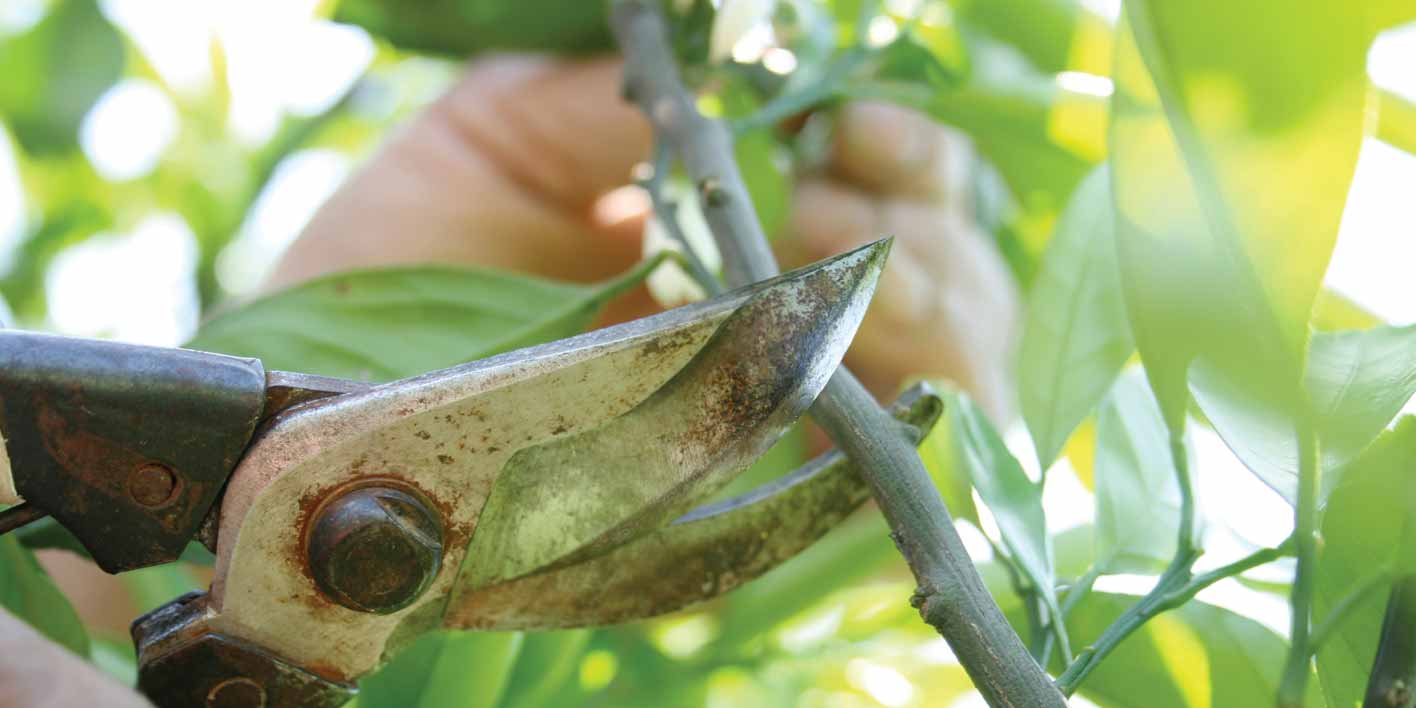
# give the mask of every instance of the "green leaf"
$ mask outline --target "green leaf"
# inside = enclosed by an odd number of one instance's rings
[[[945,90],[954,88],[960,83],[963,66],[962,47],[957,44],[951,48],[941,40],[938,48],[927,45],[924,37],[916,36],[914,31],[906,29],[893,41],[881,50],[878,56],[875,77],[880,80],[916,83],[934,90]]]
[[[423,636],[376,673],[360,681],[359,708],[497,708],[523,643],[523,635],[518,632],[437,631]]]
[[[1140,371],[1132,371],[1118,381],[1098,414],[1095,465],[1097,567],[1112,573],[1153,572],[1168,562],[1175,553],[1176,530],[1179,526],[1181,499],[1169,443],[1169,434],[1153,394]]]
[[[1193,601],[1153,619],[1123,642],[1086,680],[1078,693],[1106,708],[1193,708],[1197,706],[1272,706],[1288,642],[1264,625],[1219,607]],[[1092,641],[1138,598],[1129,596],[1094,593],[1083,599],[1068,618],[1069,632],[1080,641]],[[1323,703],[1314,682],[1309,682],[1309,708],[1320,708]]]
[[[1416,458],[1416,418],[1404,417],[1393,430],[1384,434],[1347,469],[1340,484],[1332,492],[1320,529],[1324,542],[1317,566],[1314,587],[1314,616],[1319,622],[1362,580],[1385,566],[1393,566],[1393,571],[1409,571],[1413,563],[1411,549],[1402,547],[1403,528],[1416,514],[1413,492],[1412,460]],[[1362,698],[1376,649],[1386,601],[1386,593],[1373,592],[1357,604],[1318,651],[1317,666],[1325,695],[1332,706],[1353,706]]]
[[[937,425],[921,443],[919,449],[921,460],[934,482],[951,516],[956,519],[966,519],[978,525],[978,515],[972,494],[972,485],[968,469],[961,464],[957,451],[956,437],[950,426]],[[935,385],[938,390],[949,390],[950,386],[946,383],[941,382]]]
[[[1122,278],[1132,330],[1169,425],[1182,425],[1187,403],[1186,370],[1198,356],[1248,384],[1247,397],[1262,397],[1294,416],[1301,407],[1299,388],[1311,309],[1330,256],[1363,133],[1366,49],[1370,38],[1358,12],[1323,0],[1258,0],[1238,4],[1219,0],[1173,3],[1139,0],[1126,6],[1130,29],[1120,32],[1114,70],[1116,83],[1110,140]]]
[[[0,605],[48,638],[82,657],[89,657],[90,640],[81,621],[70,604],[37,561],[32,552],[22,546],[16,538],[0,535]]]
[[[588,628],[562,631],[526,633],[500,705],[506,708],[534,708],[550,705],[549,701],[575,673],[579,666],[581,657],[594,632]]]
[[[1358,456],[1377,437],[1416,391],[1416,327],[1376,327],[1369,330],[1315,333],[1312,337],[1303,385],[1311,405],[1320,444],[1324,496],[1338,483],[1344,466]],[[1246,396],[1246,387],[1215,367],[1199,364],[1192,371],[1192,394],[1213,427],[1246,466],[1293,504],[1297,479],[1297,442],[1289,416],[1283,409]]]
[[[849,95],[894,101],[920,110],[969,134],[978,150],[997,168],[1021,203],[1028,208],[1056,214],[1100,157],[1100,138],[1103,134],[1106,116],[1102,99],[1063,90],[1052,75],[1038,72],[1015,49],[983,37],[969,37],[970,71],[966,80],[955,89],[944,91],[883,84],[848,88]],[[1057,115],[1077,116],[1069,121],[1058,122]]]
[[[337,21],[355,24],[403,49],[463,56],[489,50],[533,50],[569,53],[584,53],[612,48],[613,44],[607,25],[607,1],[565,2],[561,0],[426,0],[413,6],[393,0],[340,0],[335,15]]]
[[[587,328],[605,303],[639,283],[662,259],[647,260],[613,280],[595,285],[569,284],[484,269],[414,267],[344,273],[319,279],[225,312],[206,323],[187,347],[263,359],[265,367],[376,381],[392,380],[450,366],[517,348],[574,335]]]
[[[76,149],[80,124],[92,105],[122,76],[126,48],[121,36],[102,14],[95,0],[60,0],[51,7],[45,17],[21,35],[0,39],[0,114],[10,126],[17,140],[25,151],[37,157]]]
[[[731,656],[740,653],[742,646],[812,606],[830,594],[876,571],[887,562],[899,556],[890,538],[890,531],[880,514],[872,512],[856,514],[800,553],[763,576],[724,596],[718,635],[713,646],[716,654]]]
[[[1062,216],[1029,295],[1020,354],[1019,384],[1023,416],[1031,433],[1041,467],[1046,468],[1053,463],[1075,429],[1103,397],[1134,348],[1128,328],[1116,262],[1113,230],[1114,224],[1107,170],[1103,167],[1094,171],[1079,187]]]
[[[944,395],[958,461],[982,499],[994,516],[1005,549],[1054,617],[1061,616],[1056,596],[1053,551],[1042,505],[1042,487],[1031,480],[1008,450],[988,419],[964,394],[951,392]]]
[[[778,142],[769,129],[757,129],[736,135],[734,145],[734,155],[737,161],[750,197],[764,231],[771,239],[780,235],[790,213],[791,196],[794,185],[790,164],[790,157]]]
[[[1082,12],[1080,3],[1075,0],[957,0],[957,12],[963,21],[1015,46],[1040,70],[1055,72],[1067,68],[1075,30]]]

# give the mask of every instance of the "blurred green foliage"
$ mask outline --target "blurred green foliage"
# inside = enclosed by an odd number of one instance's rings
[[[1180,510],[1168,439],[1200,424],[1214,429],[1252,472],[1296,502],[1299,419],[1311,419],[1321,444],[1325,514],[1306,520],[1322,529],[1313,621],[1335,620],[1333,637],[1319,649],[1308,705],[1351,705],[1364,687],[1382,613],[1382,592],[1329,619],[1357,579],[1384,571],[1406,550],[1412,425],[1386,430],[1416,387],[1416,344],[1411,329],[1386,327],[1322,286],[1361,140],[1370,133],[1410,151],[1416,143],[1416,109],[1393,93],[1369,91],[1364,59],[1375,32],[1416,18],[1407,2],[1128,2],[1120,23],[1071,0],[778,1],[770,19],[777,43],[796,57],[796,70],[783,77],[758,62],[710,63],[706,49],[715,6],[705,0],[666,0],[686,76],[705,93],[703,103],[740,126],[736,154],[769,233],[786,223],[797,168],[813,166],[813,123],[846,100],[881,99],[916,108],[965,132],[978,148],[979,213],[1030,295],[1019,366],[1023,414],[1042,473],[1065,455],[1089,483],[1094,458],[1096,523],[1056,535],[1048,527],[1041,483],[967,397],[951,396],[949,414],[920,450],[954,517],[989,534],[999,555],[978,567],[1017,629],[1040,651],[1044,633],[1089,647],[1136,597],[1089,590],[1096,575],[1155,572],[1171,559]],[[32,20],[0,32],[0,119],[12,141],[24,198],[21,234],[0,268],[0,291],[23,326],[48,326],[46,278],[56,258],[101,233],[124,233],[156,212],[179,214],[196,239],[195,290],[207,319],[191,346],[263,358],[269,366],[375,380],[395,379],[586,329],[606,302],[642,280],[648,263],[603,285],[572,285],[483,270],[404,268],[334,276],[235,306],[217,264],[282,165],[311,148],[358,157],[456,76],[455,62],[483,50],[541,50],[577,54],[610,48],[604,3],[537,0],[342,0],[318,11],[368,30],[378,44],[374,60],[340,98],[310,115],[281,114],[274,129],[254,141],[235,130],[222,42],[211,40],[211,80],[197,89],[172,83],[105,5],[89,0],[49,0]],[[707,606],[629,627],[536,634],[435,633],[422,638],[364,683],[358,706],[757,705],[944,705],[970,691],[967,678],[905,602],[912,587],[877,512],[868,508],[783,567]],[[1251,617],[1194,601],[1131,633],[1080,688],[1098,706],[1228,706],[1272,703],[1288,641]],[[82,124],[100,98],[123,78],[154,82],[176,107],[180,129],[151,171],[135,178],[104,178],[80,143]],[[89,637],[28,550],[70,543],[47,526],[0,542],[0,602],[69,648],[130,679],[132,657]],[[193,585],[186,567],[134,573],[127,585],[146,608]],[[741,481],[740,486],[780,476],[806,459],[808,434],[799,427]],[[1247,578],[1265,596],[1284,597],[1289,582]],[[1065,651],[1055,648],[1049,668],[1062,671]],[[1136,349],[1145,368],[1125,369]]]

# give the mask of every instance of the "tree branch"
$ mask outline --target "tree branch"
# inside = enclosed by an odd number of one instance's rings
[[[860,469],[892,529],[892,537],[914,573],[918,586],[912,602],[925,620],[945,637],[985,700],[994,707],[1063,707],[1066,701],[1012,629],[984,585],[955,530],[938,492],[907,438],[892,433],[896,423],[845,368],[841,366],[811,410],[816,419]],[[698,113],[693,94],[683,85],[669,45],[666,24],[657,4],[649,0],[615,0],[609,22],[626,58],[625,95],[641,107],[661,140],[672,147],[699,189],[704,212],[724,259],[728,283],[740,285],[770,277],[779,272],[733,156],[731,135],[727,127]]]

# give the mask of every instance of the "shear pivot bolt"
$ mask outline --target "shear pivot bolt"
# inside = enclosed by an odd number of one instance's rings
[[[158,507],[170,501],[177,487],[177,479],[172,470],[160,464],[151,463],[138,466],[128,477],[128,490],[131,498],[139,504],[146,507]]]
[[[443,549],[442,528],[438,515],[414,494],[390,487],[368,486],[347,491],[323,505],[310,530],[306,549],[311,573],[318,588],[328,598],[350,609],[379,614],[392,613],[409,605],[426,590],[439,571]]]

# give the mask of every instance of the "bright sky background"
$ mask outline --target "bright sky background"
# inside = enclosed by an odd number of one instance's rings
[[[103,11],[131,36],[165,82],[182,92],[201,92],[212,80],[209,36],[218,37],[225,52],[231,92],[230,123],[237,137],[254,145],[269,139],[284,114],[311,115],[328,108],[368,66],[375,49],[363,31],[311,18],[316,0],[249,0],[239,3],[210,0],[102,0]],[[193,275],[198,254],[193,235],[180,216],[155,213],[128,232],[101,235],[62,253],[48,277],[49,327],[59,332],[175,346],[193,334],[199,318]],[[1393,324],[1416,323],[1416,215],[1416,158],[1372,139],[1363,144],[1327,285]],[[218,259],[218,277],[231,293],[249,293],[316,208],[349,173],[351,158],[330,150],[306,150],[290,156],[280,166],[235,239]],[[1289,507],[1245,470],[1214,434],[1194,425],[1201,492],[1213,520],[1207,545],[1215,555],[1206,565],[1219,565],[1261,545],[1278,544],[1291,526]],[[177,111],[159,86],[143,79],[128,79],[109,90],[85,121],[81,133],[82,149],[103,176],[116,181],[139,178],[150,172],[179,131]],[[1375,83],[1416,101],[1416,26],[1382,35],[1370,55],[1369,71]],[[0,271],[7,266],[27,222],[24,200],[9,141],[0,135]],[[1092,500],[1063,463],[1049,478],[1046,498],[1050,524],[1060,530],[1091,519]],[[1288,613],[1284,604],[1227,580],[1200,597],[1240,610],[1286,634]],[[42,0],[5,0],[0,3],[0,33],[12,32],[36,20]],[[862,664],[857,673],[888,697],[909,689],[899,674]],[[1102,589],[1142,592],[1150,586],[1147,578],[1105,579]],[[1019,459],[1036,467],[1024,430],[1010,430],[1009,441]],[[1115,17],[1117,0],[1089,0],[1088,6],[1103,15]],[[967,534],[979,555],[987,555],[986,545],[975,532]],[[0,299],[0,319],[11,319]]]

